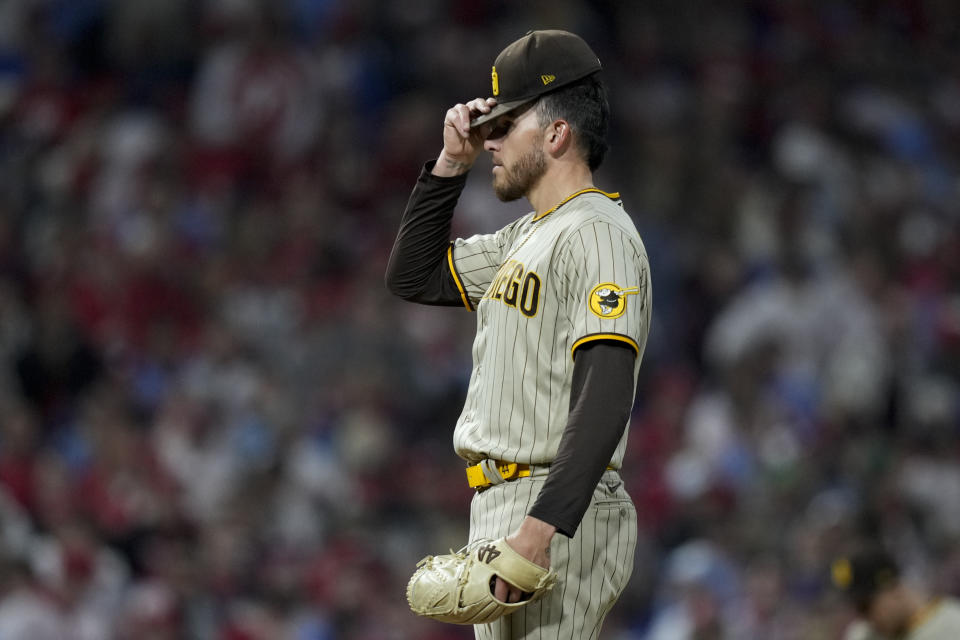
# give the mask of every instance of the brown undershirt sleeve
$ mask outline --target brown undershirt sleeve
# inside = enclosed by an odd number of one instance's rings
[[[572,538],[590,502],[595,488],[611,459],[627,424],[633,403],[635,351],[626,344],[609,341],[594,341],[577,349],[572,379],[569,418],[561,439],[557,455],[551,466],[548,476],[529,515],[554,525],[560,533]]]
[[[466,174],[455,177],[440,177],[430,174],[434,161],[429,161],[424,167],[408,201],[388,263],[385,278],[387,289],[403,299],[424,304],[446,306],[463,306],[463,301],[447,260],[453,212],[466,181]]]

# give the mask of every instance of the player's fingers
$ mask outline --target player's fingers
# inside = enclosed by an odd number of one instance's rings
[[[482,114],[489,113],[493,105],[489,104],[490,99],[476,98],[468,103],[467,105],[474,114]]]
[[[498,576],[495,581],[494,595],[497,600],[501,602],[508,602],[509,590],[507,583]]]
[[[464,133],[463,114],[465,111],[469,115],[469,111],[465,105],[461,104],[457,104],[449,109],[445,115],[444,124],[451,127],[463,137],[467,137]]]
[[[519,602],[524,596],[523,592],[518,588],[498,577],[496,579],[494,593],[495,597],[502,602],[513,603]]]
[[[443,121],[444,124],[452,127],[458,133],[465,138],[470,134],[470,108],[464,104],[456,104],[447,110],[447,114]]]
[[[459,104],[454,107],[455,115],[455,125],[463,137],[469,137],[469,125],[471,117],[470,107],[463,104]]]

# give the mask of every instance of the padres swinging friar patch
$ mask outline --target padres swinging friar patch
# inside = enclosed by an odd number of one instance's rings
[[[640,292],[638,287],[623,288],[616,284],[607,282],[599,284],[590,291],[588,304],[591,311],[599,317],[607,319],[619,318],[626,311],[627,305],[626,296]]]

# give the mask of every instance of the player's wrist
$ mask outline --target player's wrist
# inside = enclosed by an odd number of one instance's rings
[[[506,542],[518,553],[539,566],[547,568],[551,565],[550,552],[550,543],[556,531],[555,526],[528,515],[515,532],[506,538]]]
[[[468,172],[472,167],[477,157],[469,157],[460,155],[450,154],[444,149],[440,153],[431,171],[433,175],[441,177],[454,177],[462,175]]]
[[[519,530],[523,531],[529,535],[541,538],[551,539],[558,529],[555,526],[534,516],[527,515],[521,523]]]

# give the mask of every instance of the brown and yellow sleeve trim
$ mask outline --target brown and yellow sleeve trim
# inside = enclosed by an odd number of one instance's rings
[[[452,244],[448,247],[447,256],[449,268],[454,281],[460,293],[463,302],[466,308],[470,311],[475,311],[471,303],[455,267],[452,252],[453,246]]]
[[[576,192],[568,196],[553,207],[540,214],[533,217],[532,221],[537,221],[552,213],[571,200],[580,195],[587,193],[599,193],[611,199],[616,200],[620,198],[619,192],[606,192],[596,188],[588,188]]]
[[[601,340],[617,341],[629,345],[634,351],[636,356],[639,356],[640,351],[637,342],[629,337],[621,334],[603,333],[585,335],[577,340],[573,345],[571,349],[571,357],[573,357],[577,348],[589,342]]]

